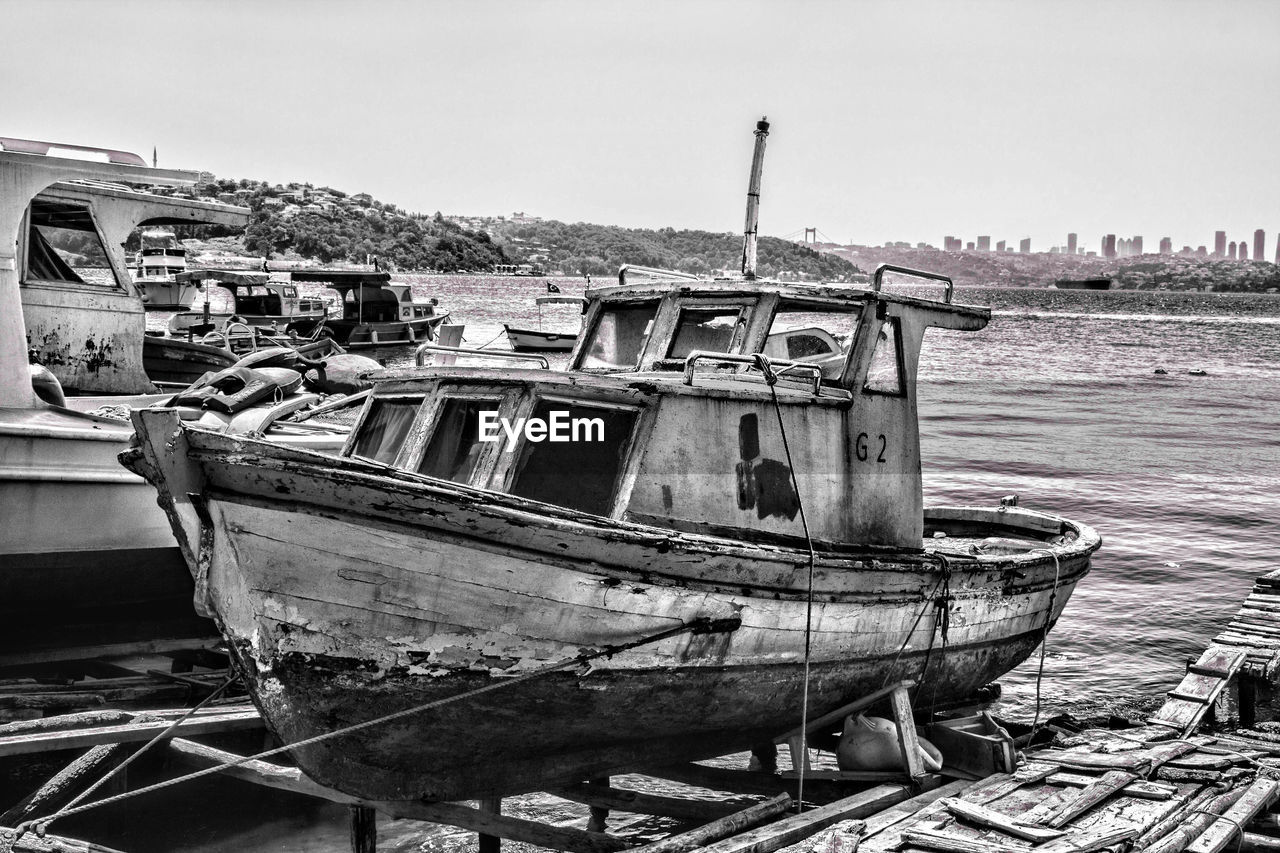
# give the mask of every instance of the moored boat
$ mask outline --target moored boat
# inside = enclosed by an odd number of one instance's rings
[[[277,331],[285,331],[291,328],[312,328],[326,318],[329,308],[329,300],[301,294],[296,284],[289,279],[273,277],[269,272],[211,269],[189,271],[176,276],[177,283],[185,285],[195,285],[204,289],[205,299],[200,310],[177,313],[169,320],[170,333],[179,334],[193,328],[202,331],[221,330],[231,321],[254,327],[273,328]],[[208,287],[218,286],[229,293],[231,298],[229,309],[211,310]]]
[[[1026,659],[1058,616],[1101,541],[1086,525],[1016,507],[923,507],[915,371],[926,329],[976,331],[988,323],[988,309],[954,304],[949,280],[942,300],[885,292],[879,272],[871,288],[779,283],[756,278],[754,205],[749,209],[742,278],[713,280],[622,271],[617,285],[588,289],[584,331],[565,371],[441,366],[383,372],[341,457],[322,457],[260,440],[202,432],[162,409],[135,413],[138,442],[121,460],[156,486],[197,584],[197,605],[215,618],[241,664],[267,723],[286,744],[368,723],[364,728],[294,750],[300,768],[321,784],[370,800],[453,800],[506,795],[746,748],[795,727],[804,703],[814,717],[904,677],[927,685],[918,701],[957,699]],[[766,353],[816,327],[839,353],[810,353],[820,364]],[[749,198],[757,199],[766,122],[760,123]],[[590,667],[550,665],[613,649]]]
[[[434,340],[440,326],[449,320],[449,313],[439,311],[435,298],[423,303],[413,296],[411,283],[391,282],[389,273],[377,271],[321,270],[299,270],[292,273],[292,281],[320,283],[336,291],[341,297],[341,315],[327,318],[324,322],[325,333],[330,334],[346,349],[358,349],[407,345]]]
[[[178,281],[178,275],[186,271],[186,251],[179,245],[173,230],[158,228],[148,228],[140,232],[140,248],[137,255],[134,280],[140,289],[143,301],[148,310],[184,310],[189,308],[199,291],[199,285],[189,281]]]
[[[517,328],[504,323],[504,330],[512,350],[518,352],[572,352],[578,337],[577,331],[572,333],[548,331],[542,328],[542,306],[548,304],[564,304],[583,305],[583,300],[576,296],[538,296],[536,302],[539,312],[539,328],[535,330]]]

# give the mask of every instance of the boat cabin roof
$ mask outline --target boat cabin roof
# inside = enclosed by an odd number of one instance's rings
[[[384,271],[332,270],[316,270],[296,270],[291,273],[292,281],[323,283],[338,291],[364,286],[377,286],[387,284],[390,280],[390,274]]]
[[[270,282],[269,274],[261,271],[251,271],[208,269],[186,271],[175,275],[175,282],[182,284],[194,284],[202,282],[211,282],[230,290],[234,290],[240,287],[248,287],[266,285]]]

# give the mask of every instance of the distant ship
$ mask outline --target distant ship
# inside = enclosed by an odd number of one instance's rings
[[[1095,278],[1078,280],[1066,279],[1058,279],[1049,287],[1055,289],[1088,290],[1109,290],[1113,288],[1113,283],[1112,279],[1106,278]]]

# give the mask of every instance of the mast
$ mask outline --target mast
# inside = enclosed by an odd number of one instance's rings
[[[757,239],[760,187],[764,151],[770,124],[765,116],[756,124],[754,153],[748,191],[742,262],[742,274],[744,279],[752,280],[756,279]]]

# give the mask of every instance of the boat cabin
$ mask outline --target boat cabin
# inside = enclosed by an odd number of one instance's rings
[[[249,325],[266,327],[274,323],[282,328],[299,321],[313,323],[321,320],[327,315],[330,301],[319,297],[303,295],[294,281],[275,278],[267,271],[195,270],[177,275],[176,280],[181,284],[199,284],[205,288],[205,303],[208,304],[208,287],[217,286],[228,292],[231,298],[229,308],[211,311],[204,308],[176,315],[170,320],[170,330],[176,332],[211,323],[221,328],[232,316]]]
[[[145,225],[216,224],[242,227],[249,221],[247,208],[150,194],[118,182],[193,184],[196,174],[147,168],[134,154],[0,137],[0,227],[8,236],[8,249],[0,248],[0,286],[12,276],[20,294],[21,311],[14,305],[7,320],[23,324],[22,373],[28,360],[48,368],[68,393],[148,393],[154,389],[143,368],[142,351],[146,320],[141,286],[130,278],[124,244],[133,230]],[[17,373],[16,367],[4,366],[0,373]],[[5,325],[0,337],[15,333]],[[12,344],[15,360],[19,341]]]
[[[342,314],[326,321],[326,327],[342,345],[355,348],[415,343],[434,338],[435,329],[449,316],[437,310],[437,300],[422,302],[415,300],[410,283],[392,282],[389,273],[379,271],[315,270],[300,270],[292,273],[292,281],[320,283],[340,294]]]
[[[450,366],[383,372],[344,453],[483,491],[493,499],[529,499],[567,511],[694,533],[794,542],[801,501],[814,542],[921,549],[923,532],[916,388],[917,359],[927,328],[980,330],[989,319],[989,310],[952,304],[950,282],[942,300],[882,292],[880,272],[872,289],[741,280],[628,282],[625,267],[618,285],[588,290],[584,329],[566,371]]]
[[[140,239],[140,249],[137,256],[136,274],[140,278],[154,278],[175,276],[186,270],[186,252],[178,244],[174,232],[166,229],[148,229],[141,232]]]

